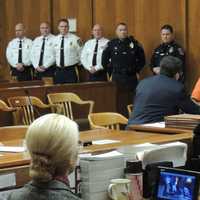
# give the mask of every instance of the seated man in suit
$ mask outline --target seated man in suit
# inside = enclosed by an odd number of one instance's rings
[[[134,111],[128,121],[128,125],[135,124],[140,124],[158,122],[164,120],[164,116],[178,114],[180,108],[183,112],[193,114],[200,114],[200,107],[196,105],[186,93],[184,87],[183,83],[176,81],[179,79],[181,67],[182,63],[180,59],[172,56],[166,56],[161,60],[160,67],[160,74],[158,75],[147,78],[140,82],[136,89],[136,94],[134,104]]]

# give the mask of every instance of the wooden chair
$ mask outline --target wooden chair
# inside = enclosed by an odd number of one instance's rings
[[[128,106],[127,104],[127,108],[129,117],[130,117],[132,112],[133,112],[133,104],[129,104]]]
[[[83,105],[87,104],[89,105],[89,109],[88,113],[92,113],[94,104],[94,102],[89,100],[87,101],[81,100],[79,96],[74,93],[51,93],[47,95],[49,103],[52,104],[56,105],[57,106],[56,110],[54,107],[54,112],[61,113],[73,120],[74,120],[74,115],[72,107],[72,103]]]
[[[9,112],[13,112],[17,110],[16,108],[10,107],[2,100],[0,100],[0,110],[2,111]]]
[[[88,119],[90,124],[91,129],[106,128],[118,130],[120,130],[120,124],[126,125],[128,121],[128,119],[122,115],[118,113],[110,112],[105,112],[101,113],[92,113],[88,115]]]
[[[11,106],[19,109],[18,112],[13,112],[15,124],[19,124],[21,123],[24,125],[28,125],[32,123],[35,120],[36,116],[40,116],[39,112],[37,108],[41,108],[43,109],[53,107],[50,105],[44,104],[39,98],[31,96],[18,96],[14,97],[9,97],[8,100],[9,105]],[[22,122],[19,122],[20,119],[22,119]]]

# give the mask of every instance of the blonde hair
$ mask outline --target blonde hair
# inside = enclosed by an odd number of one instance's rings
[[[26,144],[32,159],[32,163],[30,169],[30,176],[34,179],[38,181],[47,181],[51,180],[54,176],[61,175],[71,171],[74,167],[76,163],[77,158],[78,146],[79,133],[77,124],[73,121],[63,115],[55,114],[47,114],[35,120],[30,126],[27,131],[26,136]]]

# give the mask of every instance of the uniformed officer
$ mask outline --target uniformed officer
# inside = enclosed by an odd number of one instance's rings
[[[161,38],[162,42],[154,51],[151,60],[150,66],[154,74],[159,74],[160,70],[160,67],[159,67],[161,59],[166,56],[170,55],[176,57],[177,57],[181,60],[183,64],[182,66],[182,70],[179,81],[180,79],[183,83],[184,82],[184,78],[185,72],[184,68],[185,62],[185,54],[181,46],[175,42],[174,38],[173,29],[171,25],[165,24],[167,25],[162,26],[161,29]]]
[[[87,41],[84,46],[82,50],[81,57],[81,62],[85,69],[89,71],[89,81],[106,81],[107,79],[107,74],[102,65],[102,62],[101,64],[103,50],[104,50],[108,41],[109,40],[103,37],[103,32],[102,27],[98,24],[94,25],[94,26],[92,30],[92,34],[94,38]]]
[[[50,33],[50,29],[49,24],[48,22],[43,22],[42,24],[41,22],[40,28],[41,36],[37,37],[33,42],[32,48],[31,51],[31,60],[35,70],[36,79],[40,79],[43,77],[54,77],[55,69],[55,53],[53,43],[54,45],[54,40],[55,36]]]
[[[128,36],[128,32],[127,25],[124,23],[120,23],[117,25],[116,32],[117,38],[112,40],[108,43],[107,47],[103,52],[102,59],[102,63],[104,67],[109,69],[111,66],[112,70],[112,80],[114,81],[120,86],[131,91],[134,91],[138,81],[137,75],[138,77],[139,73],[144,66],[145,64],[145,56],[143,48],[141,46],[138,41],[133,38],[132,36]],[[109,63],[111,65],[108,67]]]
[[[25,37],[25,28],[23,24],[21,23],[20,23],[15,26],[15,28],[16,38],[10,41],[7,47],[6,54],[7,59],[9,64],[10,64],[11,70],[11,75],[17,79],[19,81],[27,81],[32,79],[32,68],[31,64],[30,53],[32,45],[32,40],[29,39]]]
[[[56,55],[56,70],[54,78],[54,82],[57,83],[74,83],[78,82],[78,75],[77,64],[80,63],[80,55],[81,49],[80,38],[77,36],[71,33],[69,33],[69,24],[67,19],[60,19],[58,23],[58,29],[60,33],[55,39],[54,42],[54,47]]]

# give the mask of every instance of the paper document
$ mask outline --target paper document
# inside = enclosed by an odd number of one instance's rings
[[[155,123],[143,124],[143,126],[151,127],[164,128],[165,128],[165,122],[157,122]]]
[[[123,157],[123,154],[117,151],[112,151],[107,153],[95,155],[83,154],[82,155],[80,158],[80,159],[95,160],[110,159],[118,157]]]
[[[117,140],[111,140],[108,139],[104,140],[100,140],[92,141],[92,144],[100,145],[107,144],[118,143],[121,141]]]
[[[25,147],[21,147],[7,146],[0,146],[0,152],[13,152],[18,153],[27,151],[26,150],[26,148]]]

